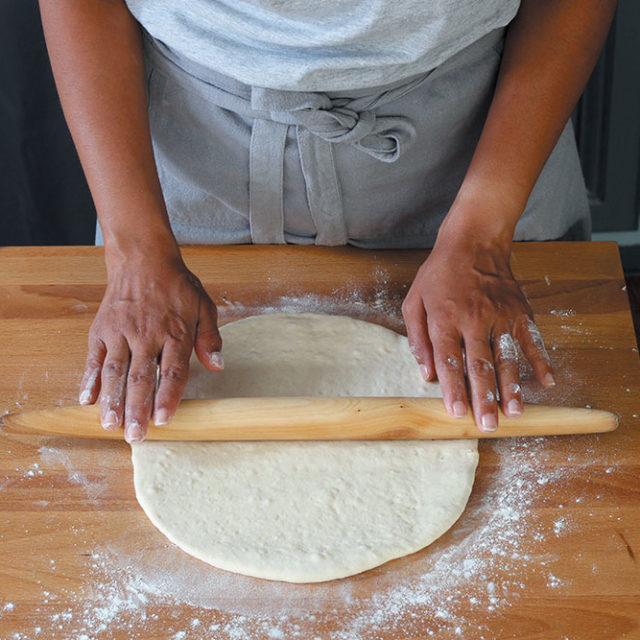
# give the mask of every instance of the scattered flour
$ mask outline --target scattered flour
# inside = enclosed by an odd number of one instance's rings
[[[576,314],[576,311],[573,309],[553,309],[549,311],[549,313],[555,316],[563,317],[567,317],[572,316]]]
[[[388,287],[389,275],[384,269],[377,268],[374,273],[374,288],[366,288],[354,281],[342,287],[334,289],[327,295],[305,294],[300,295],[296,292],[279,296],[266,305],[257,303],[253,304],[236,301],[224,296],[218,303],[219,320],[226,322],[239,318],[260,313],[298,313],[307,312],[346,315],[378,323],[397,331],[402,331],[404,327],[401,309],[404,293],[396,291],[393,295]]]
[[[513,337],[508,333],[504,333],[500,335],[498,343],[498,351],[499,357],[506,361],[517,361],[517,348]]]
[[[83,539],[82,524],[72,526],[69,533],[87,550],[81,589],[68,586],[56,594],[42,588],[42,602],[33,615],[21,621],[12,638],[19,640],[36,637],[45,627],[51,640],[106,640],[119,634],[135,640],[161,636],[170,640],[292,640],[366,640],[393,635],[408,640],[461,637],[471,640],[493,640],[496,630],[492,623],[526,596],[526,580],[539,579],[550,590],[563,588],[570,578],[556,575],[547,542],[550,536],[567,536],[575,526],[568,513],[549,525],[540,521],[535,508],[543,499],[557,506],[566,498],[565,487],[584,477],[586,466],[592,478],[596,464],[612,474],[611,460],[598,460],[597,444],[580,444],[589,448],[588,463],[557,465],[554,449],[544,437],[483,442],[480,446],[482,472],[465,511],[452,530],[425,550],[353,578],[308,586],[257,580],[215,569],[194,559],[169,544],[132,544],[132,537],[99,541]],[[284,295],[267,306],[251,306],[225,299],[218,308],[224,322],[254,313],[291,312],[339,313],[364,318],[402,331],[401,298],[392,299],[385,288],[388,275],[382,270],[375,273],[375,289],[364,291],[354,285],[332,291],[330,296]],[[51,467],[64,467],[70,483],[80,486],[96,505],[96,517],[111,517],[99,508],[100,497],[112,493],[113,476],[105,470],[92,480],[78,468],[87,469],[85,453],[42,446],[39,462],[20,472],[25,482]],[[557,369],[568,394],[581,391],[573,373],[571,356],[564,355]],[[534,386],[527,393],[526,401],[544,401],[549,391]],[[524,359],[520,358],[521,377],[532,376]],[[562,317],[574,315],[571,310],[554,310],[550,313]],[[12,612],[15,605],[6,602],[0,616]],[[588,494],[576,496],[575,503],[594,497]],[[482,466],[484,455],[488,455],[492,463]],[[56,571],[56,560],[51,560],[50,571]],[[596,516],[584,506],[586,516]],[[61,602],[76,604],[61,607]]]
[[[584,474],[584,468],[569,456],[565,466],[553,462],[553,451],[543,437],[481,442],[481,456],[489,454],[495,462],[485,467],[464,514],[452,530],[426,550],[351,579],[313,585],[301,585],[257,580],[211,568],[168,544],[132,548],[131,538],[90,542],[82,595],[69,588],[58,600],[78,604],[61,608],[55,595],[43,590],[41,616],[32,616],[32,627],[20,629],[26,639],[36,634],[35,625],[43,627],[48,615],[51,638],[104,640],[124,631],[130,640],[143,640],[155,631],[170,640],[236,640],[275,639],[362,640],[401,634],[406,640],[459,637],[490,640],[495,632],[490,620],[506,612],[525,596],[526,580],[538,579],[551,590],[567,585],[568,577],[557,575],[546,542],[550,536],[566,536],[573,526],[568,513],[549,526],[540,521],[534,507],[543,498],[557,506],[563,502],[565,485]],[[54,463],[67,469],[70,483],[85,476],[73,469],[75,453],[41,447],[41,466]],[[94,501],[108,485],[96,492],[95,481],[80,483]],[[464,612],[477,613],[472,623]],[[180,610],[179,619],[166,612]]]
[[[68,455],[59,450],[45,446],[39,449],[42,462],[49,465],[61,464],[67,469],[69,481],[75,484],[81,485],[85,490],[90,498],[94,500],[97,499],[103,490],[101,483],[90,481],[84,473],[76,470]]]

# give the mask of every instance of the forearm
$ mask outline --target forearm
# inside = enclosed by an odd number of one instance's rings
[[[517,17],[509,27],[495,93],[480,139],[455,203],[443,226],[444,232],[475,227],[502,245],[510,242],[517,222],[539,175],[574,107],[586,83],[604,42],[616,5],[615,0],[523,0]]]
[[[122,0],[41,0],[40,5],[47,45],[62,106],[92,193],[103,232],[108,265],[137,257],[143,261],[147,255],[176,258],[179,251],[170,228],[154,160],[149,130],[140,29]]]

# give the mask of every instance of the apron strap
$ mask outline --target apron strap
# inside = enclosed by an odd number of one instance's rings
[[[342,198],[334,161],[332,144],[313,134],[306,128],[298,126],[296,129],[302,169],[305,181],[308,201],[310,212],[316,228],[315,245],[338,246],[347,244],[347,232],[344,216]]]
[[[249,216],[251,239],[254,244],[285,244],[284,227],[283,194],[284,151],[288,126],[269,120],[257,119],[253,121],[250,145],[249,170]]]

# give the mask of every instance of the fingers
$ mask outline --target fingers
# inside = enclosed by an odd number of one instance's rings
[[[101,340],[90,340],[83,378],[80,385],[79,404],[84,405],[94,404],[98,397],[100,389],[100,376],[106,353],[106,348],[104,344]]]
[[[141,442],[146,435],[151,416],[157,373],[157,353],[134,348],[132,355],[126,382],[125,432],[124,432],[125,440],[130,443]]]
[[[498,385],[503,412],[506,416],[514,418],[522,414],[523,408],[518,365],[517,347],[514,338],[508,331],[496,332],[493,341],[493,351]]]
[[[437,330],[431,330],[431,340],[433,344],[435,367],[443,395],[444,404],[450,415],[454,417],[463,417],[467,412],[467,396],[460,336],[450,332],[437,333]]]
[[[126,379],[129,366],[129,347],[122,337],[107,348],[101,374],[101,392],[100,396],[101,420],[103,428],[110,430],[115,430],[122,424],[125,405],[124,400]]]
[[[161,357],[160,370],[155,401],[154,416],[154,425],[163,426],[168,424],[174,416],[186,385],[188,376],[189,366],[190,347],[176,340],[169,340],[164,346]]]
[[[524,354],[528,358],[531,363],[537,378],[542,385],[547,388],[555,386],[555,380],[553,373],[549,356],[546,349],[541,335],[534,321],[528,316],[522,316],[515,324],[515,328],[516,336]]]
[[[470,392],[474,416],[476,423],[481,430],[488,432],[496,431],[498,427],[498,416],[496,396],[496,389],[495,368],[493,362],[493,353],[487,336],[479,335],[473,337],[465,338],[466,365],[469,382]]]
[[[428,335],[427,324],[427,315],[422,302],[421,298],[407,298],[404,303],[402,310],[408,337],[410,350],[418,363],[422,377],[427,381],[432,381],[436,374],[434,362],[433,349]]]
[[[200,302],[198,324],[196,330],[195,348],[196,354],[199,359],[206,368],[212,371],[221,371],[224,367],[224,360],[221,352],[222,346],[222,341],[217,324],[217,311],[215,306],[208,296],[203,295]]]

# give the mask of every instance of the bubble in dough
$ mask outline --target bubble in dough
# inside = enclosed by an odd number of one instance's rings
[[[319,582],[353,575],[427,546],[451,527],[463,512],[473,484],[478,457],[476,440],[457,441],[168,443],[148,442],[132,445],[135,490],[138,501],[153,524],[182,550],[218,568],[260,578],[293,582]],[[341,316],[279,313],[251,317],[222,326],[225,371],[211,374],[193,359],[186,397],[343,395],[400,396],[440,396],[439,386],[422,381],[405,337],[378,325]]]

